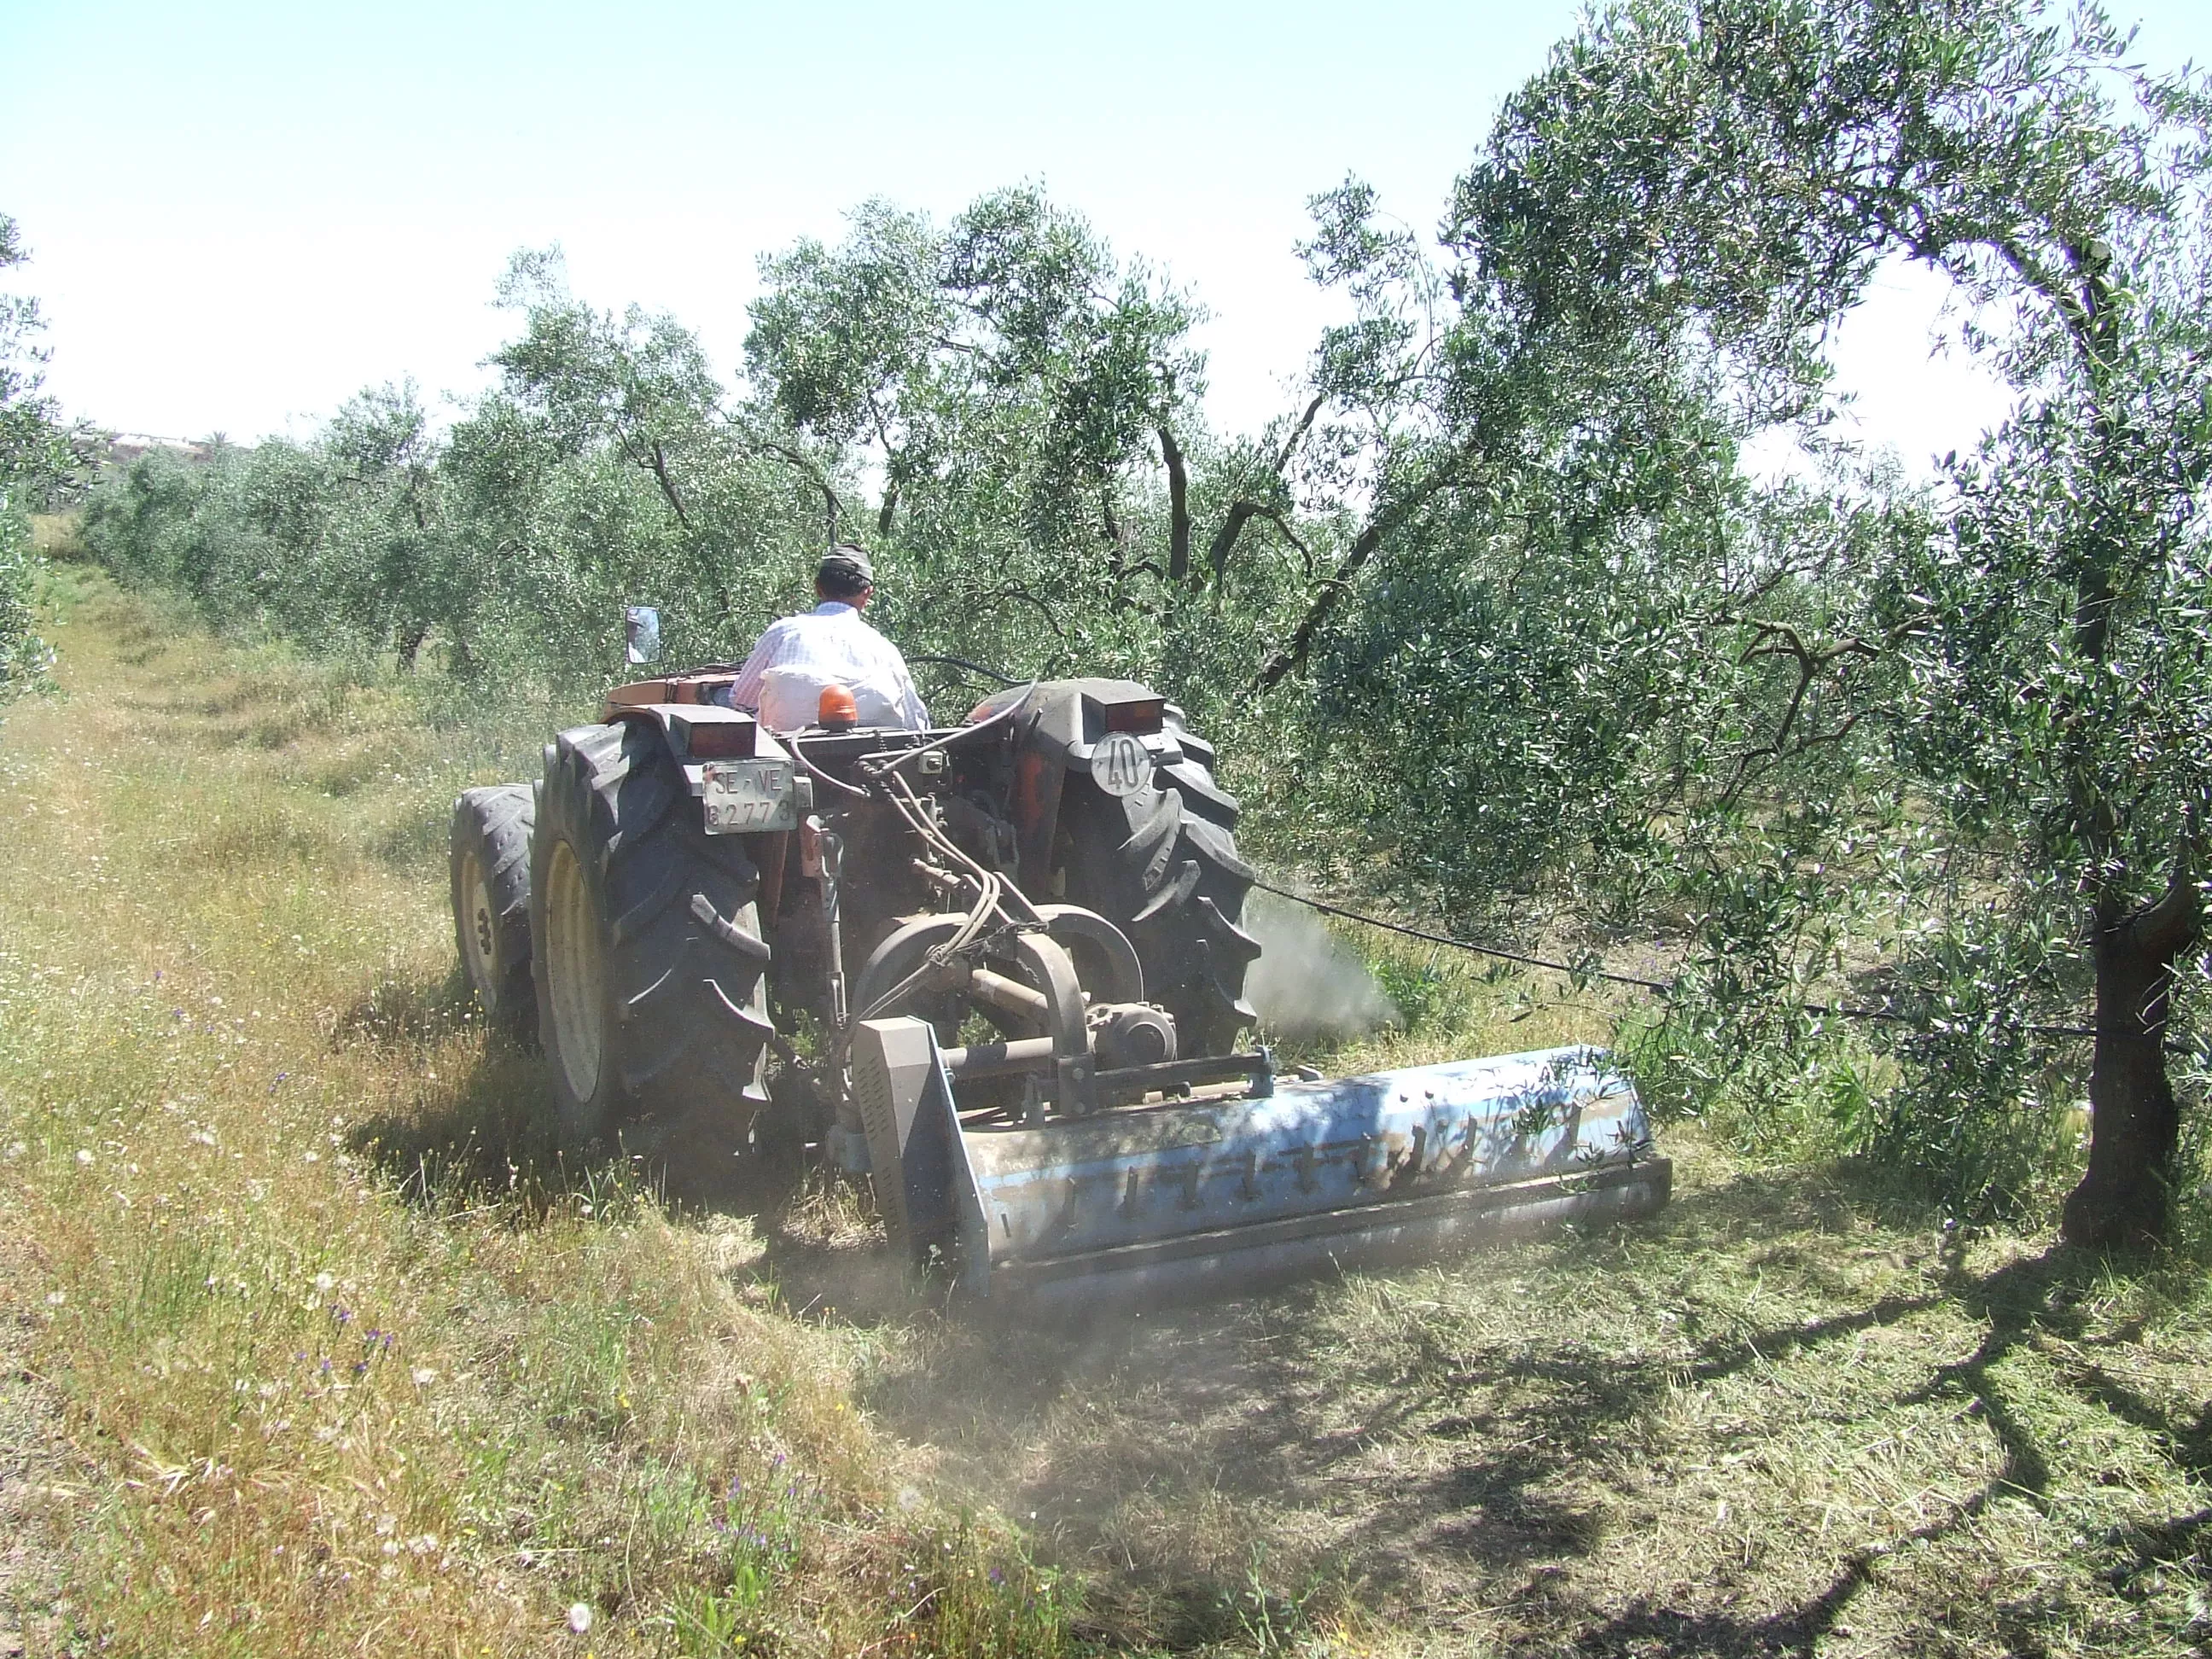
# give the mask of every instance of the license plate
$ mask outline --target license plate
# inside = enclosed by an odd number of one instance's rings
[[[798,827],[794,773],[788,760],[754,759],[707,763],[702,769],[702,799],[706,831],[709,834],[745,834],[787,830]]]

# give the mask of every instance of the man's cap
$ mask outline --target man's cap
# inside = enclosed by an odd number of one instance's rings
[[[856,544],[847,544],[835,548],[823,558],[817,570],[817,580],[842,586],[849,586],[857,582],[872,586],[874,582],[872,565],[865,551]]]

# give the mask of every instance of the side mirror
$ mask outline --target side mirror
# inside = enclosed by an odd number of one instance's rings
[[[625,609],[626,661],[629,665],[647,665],[658,661],[663,653],[660,615],[657,607],[632,605]]]

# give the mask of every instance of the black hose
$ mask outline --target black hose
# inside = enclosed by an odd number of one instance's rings
[[[862,799],[869,799],[870,793],[867,789],[848,784],[824,773],[806,757],[795,733],[777,734],[781,741],[805,771],[817,780],[848,795]]]
[[[1012,677],[965,659],[948,655],[919,654],[908,653],[905,659],[909,663],[929,663],[952,666],[969,671],[996,682],[1004,688],[1029,683],[1018,677]]]
[[[1040,681],[1028,682],[1022,697],[986,719],[971,726],[957,728],[930,742],[907,750],[862,757],[857,766],[872,779],[884,777],[922,755],[975,737],[993,727],[1014,719],[1026,708]]]

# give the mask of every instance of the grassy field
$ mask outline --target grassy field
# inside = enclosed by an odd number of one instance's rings
[[[2030,1237],[1964,1234],[1894,1213],[1850,1170],[1753,1167],[1678,1131],[1679,1198],[1660,1221],[1056,1338],[949,1323],[908,1299],[852,1193],[817,1184],[679,1214],[654,1201],[647,1170],[562,1159],[542,1134],[536,1061],[485,1037],[454,985],[443,872],[446,813],[459,787],[530,775],[557,709],[458,714],[416,686],[211,641],[181,615],[61,565],[49,592],[64,696],[9,708],[0,727],[0,1625],[33,1653],[1051,1654],[1115,1649],[1369,1654],[2191,1653],[2212,1640],[2212,1298],[2191,1260],[2121,1271]],[[1421,954],[1389,964],[1401,983],[1427,969],[1428,1019],[1358,1059],[1527,1048],[1602,1032],[1604,1008],[1552,1006]]]

